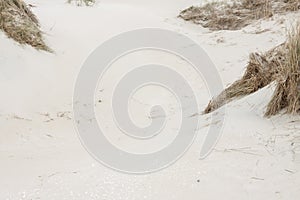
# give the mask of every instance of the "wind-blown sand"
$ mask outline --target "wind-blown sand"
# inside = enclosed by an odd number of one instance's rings
[[[225,87],[241,76],[247,63],[249,53],[255,51],[266,51],[286,40],[286,29],[294,21],[300,17],[300,13],[291,13],[284,16],[277,16],[265,21],[259,21],[238,31],[222,31],[212,32],[199,26],[184,21],[176,17],[181,10],[198,2],[193,0],[142,1],[138,0],[101,0],[93,7],[78,7],[67,4],[62,0],[25,0],[36,6],[33,10],[39,19],[48,45],[54,50],[55,54],[35,51],[32,47],[18,45],[0,32],[0,89],[1,93],[0,110],[0,199],[58,199],[88,199],[129,200],[154,199],[158,200],[205,199],[300,199],[300,116],[280,115],[267,119],[262,116],[275,88],[265,88],[257,93],[227,105],[226,120],[223,129],[223,134],[213,152],[205,160],[199,160],[200,148],[210,123],[207,116],[199,116],[199,124],[198,137],[189,150],[178,162],[168,168],[153,174],[139,176],[122,174],[106,168],[91,158],[81,145],[76,133],[72,119],[72,96],[74,84],[82,63],[94,49],[109,38],[122,32],[145,27],[156,27],[169,29],[185,34],[197,42],[203,47],[217,67]],[[193,75],[186,64],[171,59],[166,55],[154,55],[146,51],[145,56],[131,55],[141,63],[153,56],[181,71],[185,74],[198,93],[200,112],[204,109],[210,98],[202,79]],[[144,113],[137,110],[143,105],[136,100],[132,106],[135,119],[142,124],[148,123]],[[101,116],[101,109],[108,109],[109,104],[105,100],[105,96],[111,92],[104,89],[103,94],[96,94],[104,99],[98,110]],[[168,142],[174,127],[171,125],[169,131],[158,146]],[[136,98],[146,98],[150,103],[155,97],[142,94]],[[113,130],[112,121],[108,120],[105,125],[108,130]],[[116,136],[119,146],[127,142]],[[117,75],[112,74],[109,78],[118,79]],[[123,63],[130,66],[130,59]]]

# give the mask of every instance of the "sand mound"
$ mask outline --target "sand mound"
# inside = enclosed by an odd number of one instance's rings
[[[230,102],[235,99],[251,94],[275,81],[276,83],[276,88],[273,97],[267,107],[266,116],[274,115],[283,109],[286,109],[287,113],[295,113],[300,111],[300,24],[298,24],[296,28],[290,32],[288,39],[286,42],[272,49],[264,54],[252,53],[245,73],[241,79],[235,82],[227,88],[218,96],[212,99],[204,112],[209,113]]]
[[[289,11],[295,11],[300,10],[300,0],[243,0],[239,1],[235,0],[232,2],[214,2],[206,4],[200,7],[195,7],[193,6],[182,11],[179,16],[185,20],[190,21],[194,23],[199,24],[211,30],[237,30],[242,28],[248,25],[254,21],[263,18],[268,18],[276,14],[281,14],[285,13]]]
[[[39,28],[39,24],[37,19],[35,15],[33,14],[22,0],[0,0],[0,29],[4,31],[8,37],[13,39],[21,44],[26,44],[30,45],[39,50],[52,51],[47,46],[43,40],[42,33]]]

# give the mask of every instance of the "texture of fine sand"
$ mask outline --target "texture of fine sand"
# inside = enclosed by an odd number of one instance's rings
[[[263,118],[263,113],[274,88],[265,88],[255,94],[229,104],[226,111],[226,121],[223,128],[223,134],[213,152],[204,160],[199,160],[201,145],[210,124],[209,116],[199,116],[199,124],[198,137],[186,154],[177,162],[168,168],[153,174],[139,176],[122,174],[109,169],[96,162],[81,145],[76,133],[72,119],[72,95],[76,78],[83,62],[92,51],[103,42],[117,34],[138,28],[151,27],[165,28],[187,35],[202,46],[216,65],[225,86],[241,76],[246,65],[249,53],[255,51],[265,51],[285,41],[286,30],[294,21],[300,17],[300,13],[291,13],[284,16],[276,16],[266,21],[260,21],[238,31],[225,31],[211,32],[201,27],[181,20],[176,17],[181,10],[200,1],[192,0],[101,0],[93,7],[78,7],[66,4],[64,0],[25,0],[36,6],[33,10],[39,19],[48,44],[54,50],[55,54],[39,52],[28,46],[20,46],[0,32],[0,200],[68,199],[135,200],[230,199],[300,199],[300,116],[276,116],[269,119]],[[199,112],[204,109],[210,98],[203,80],[192,72],[189,65],[168,54],[149,51],[133,54],[115,63],[108,76],[95,97],[102,100],[102,105],[96,105],[98,119],[106,129],[110,140],[129,151],[151,151],[164,146],[173,138],[178,124],[176,101],[172,95],[156,87],[148,88],[143,92],[138,93],[130,103],[133,121],[142,126],[149,123],[146,111],[152,103],[160,103],[166,106],[169,121],[164,134],[148,144],[135,144],[128,146],[132,142],[115,132],[116,128],[111,117],[100,115],[110,111],[108,99],[111,94],[110,88],[118,79],[121,72],[116,69],[146,62],[153,59],[172,66],[186,76],[197,93],[199,104]],[[161,97],[153,96],[153,91]]]

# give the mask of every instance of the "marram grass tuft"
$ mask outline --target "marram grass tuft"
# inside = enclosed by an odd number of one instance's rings
[[[286,42],[274,48],[263,54],[255,53],[250,54],[249,61],[245,72],[241,79],[235,82],[227,88],[219,95],[211,100],[203,113],[209,113],[234,100],[245,96],[251,94],[268,85],[275,81],[276,88],[272,98],[267,107],[265,115],[268,116],[276,115],[282,110],[292,114],[299,113],[300,109],[300,23],[298,23],[296,27],[291,30],[289,34]]]
[[[22,0],[0,0],[0,29],[5,32],[6,35],[21,44],[26,44],[32,46],[38,50],[42,50],[51,52],[51,50],[45,43],[43,39],[43,34],[40,29],[38,21],[36,17]]]

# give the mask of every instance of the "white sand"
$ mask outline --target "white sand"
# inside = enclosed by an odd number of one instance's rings
[[[153,0],[149,1],[135,0],[103,0],[91,8],[71,6],[60,0],[25,0],[37,6],[34,10],[40,20],[48,44],[55,50],[55,54],[39,52],[27,46],[23,47],[10,40],[1,32],[0,37],[0,89],[1,93],[0,110],[0,199],[14,200],[49,199],[61,200],[66,199],[136,200],[147,199],[151,200],[214,199],[300,199],[300,116],[276,116],[270,119],[262,118],[265,107],[272,94],[272,88],[266,88],[253,95],[232,103],[227,108],[226,119],[222,137],[212,153],[204,160],[198,160],[201,144],[209,123],[204,116],[200,116],[199,136],[187,153],[177,162],[168,168],[153,174],[137,176],[118,173],[107,168],[93,160],[80,144],[72,120],[72,96],[74,84],[82,63],[96,47],[114,35],[133,29],[148,27],[160,27],[183,33],[199,43],[208,53],[218,69],[225,86],[242,75],[249,53],[255,51],[264,51],[284,41],[286,29],[300,14],[289,14],[283,17],[276,16],[271,20],[258,22],[239,31],[226,31],[212,32],[176,18],[180,10],[199,1],[191,0]],[[203,110],[209,99],[202,80],[190,74],[188,70],[182,70],[190,79],[191,84],[199,91],[199,106]],[[144,112],[138,112],[142,105],[136,101],[132,107],[135,121],[143,125],[148,123]],[[186,64],[181,64],[165,55],[161,55],[162,62],[168,63],[179,69]],[[146,52],[144,57],[136,55],[139,62],[143,62],[152,56],[152,52]],[[109,130],[113,130],[113,123],[107,119],[106,125]],[[159,145],[168,143],[169,136],[164,138]],[[265,29],[269,30],[258,35],[253,32]],[[150,102],[156,97],[145,95]],[[121,140],[119,145],[126,147],[127,143]],[[166,94],[165,102],[173,102]],[[136,98],[144,98],[145,94],[141,94]],[[279,23],[281,19],[285,19],[283,24]],[[177,123],[171,121],[171,127]]]

